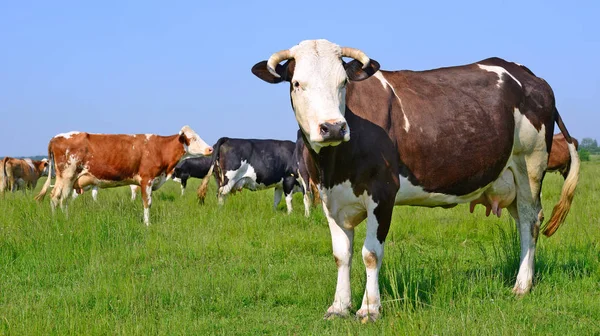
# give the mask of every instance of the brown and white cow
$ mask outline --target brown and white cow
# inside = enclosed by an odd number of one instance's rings
[[[0,187],[0,192],[7,190],[14,192],[21,187],[22,191],[35,189],[38,179],[43,175],[48,164],[48,160],[46,159],[41,160],[21,159],[6,157],[1,161],[2,169],[2,179]]]
[[[569,173],[571,164],[571,156],[569,150],[568,142],[567,141],[562,133],[558,133],[553,136],[552,142],[552,146],[549,157],[547,171],[552,172],[559,172],[566,179]],[[578,142],[575,138],[571,138],[576,149],[578,149]]]
[[[525,67],[497,58],[490,58],[473,64],[423,71],[379,71],[379,64],[358,49],[342,47],[325,40],[307,40],[290,49],[275,53],[267,60],[258,63],[251,69],[256,76],[270,83],[289,82],[292,107],[297,121],[303,133],[316,175],[310,177],[318,183],[324,210],[331,231],[333,252],[338,269],[337,285],[333,302],[325,316],[346,316],[351,306],[350,267],[355,226],[367,218],[366,238],[362,250],[367,278],[362,304],[356,315],[362,318],[378,318],[381,306],[378,276],[394,205],[438,206],[449,207],[481,199],[484,204],[496,203],[500,208],[506,207],[517,222],[520,235],[521,259],[514,292],[522,295],[531,289],[534,269],[534,254],[539,230],[543,220],[540,192],[550,150],[555,121],[565,136],[571,157],[571,169],[563,187],[560,200],[554,210],[544,233],[550,236],[564,220],[570,206],[578,179],[579,161],[575,147],[558,113],[551,87]],[[345,63],[344,57],[354,59]]]
[[[128,185],[136,185],[141,186],[145,225],[149,225],[149,209],[152,203],[151,196],[152,191],[157,189],[166,181],[168,173],[172,172],[176,165],[184,155],[208,155],[212,153],[212,147],[207,145],[189,126],[184,126],[178,134],[167,136],[162,136],[151,134],[137,134],[133,135],[117,134],[96,134],[73,132],[57,135],[51,139],[48,148],[50,162],[49,175],[51,175],[53,161],[56,169],[56,180],[52,195],[51,205],[53,210],[60,203],[61,209],[66,210],[69,196],[74,188],[85,188],[91,185],[106,188]],[[50,183],[50,178],[36,197],[36,200],[43,200]]]

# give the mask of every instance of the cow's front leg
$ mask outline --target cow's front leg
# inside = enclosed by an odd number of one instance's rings
[[[144,219],[144,223],[148,226],[150,225],[149,214],[150,209],[152,202],[151,196],[152,192],[152,181],[151,179],[149,180],[142,180],[141,187],[142,200],[143,204],[144,212],[143,211]]]
[[[393,208],[393,204],[377,204],[371,200],[370,204],[367,208],[367,228],[366,237],[362,251],[362,255],[366,270],[366,286],[361,307],[356,314],[359,319],[376,320],[380,314],[381,304],[378,278],[384,253],[384,241],[387,235],[391,221]]]
[[[338,221],[330,215],[329,211],[324,204],[324,211],[328,221],[331,234],[333,255],[337,266],[338,272],[336,289],[333,303],[328,309],[324,317],[326,320],[335,316],[348,317],[351,306],[351,298],[350,275],[353,249],[354,229],[343,227],[343,223]]]

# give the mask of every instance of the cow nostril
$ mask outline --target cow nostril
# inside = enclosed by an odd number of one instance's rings
[[[323,124],[319,126],[319,130],[321,135],[324,136],[328,134],[329,132],[329,127],[325,124]]]
[[[340,131],[340,135],[343,136],[346,134],[347,130],[347,125],[345,122],[342,126],[341,124]]]

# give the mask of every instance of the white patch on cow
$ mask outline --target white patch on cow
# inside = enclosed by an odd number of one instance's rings
[[[450,204],[457,204],[469,202],[478,198],[485,190],[489,185],[479,189],[469,194],[460,196],[444,194],[442,193],[431,193],[426,191],[420,186],[413,185],[406,177],[399,175],[400,183],[400,187],[396,195],[395,202],[396,205],[407,205],[430,206],[436,206]]]
[[[372,76],[378,79],[381,83],[384,89],[390,88],[394,95],[397,99],[399,103],[402,110],[404,121],[404,127],[403,127],[406,132],[408,132],[410,128],[410,123],[406,115],[406,111],[402,104],[402,100],[401,99],[397,94],[394,88],[385,78],[382,72],[378,71]]]
[[[286,205],[287,209],[287,213],[290,214],[291,214],[292,210],[293,210],[292,206],[293,192],[291,192],[291,193],[285,196]]]
[[[133,185],[130,185],[131,195],[131,200],[134,201],[137,197],[137,189],[138,187],[139,186],[131,184]]]
[[[265,189],[276,186],[277,184],[270,186],[265,186],[264,184],[256,182],[257,176],[255,170],[246,160],[242,160],[239,168],[235,170],[230,170],[226,171],[224,175],[228,178],[228,183],[220,188],[221,194],[225,195],[229,193],[233,190],[239,190],[245,187],[246,188],[252,190],[260,190]]]
[[[344,117],[346,100],[346,87],[343,83],[348,79],[341,60],[341,48],[337,45],[326,40],[310,40],[301,42],[290,49],[296,63],[292,83],[298,82],[299,86],[292,89],[291,94],[292,104],[298,124],[308,137],[310,145],[317,153],[321,147],[332,144],[322,144],[323,139],[318,127],[325,122],[334,123],[346,121]],[[343,140],[347,142],[350,138],[350,130],[348,128]]]
[[[497,73],[498,77],[497,87],[500,88],[503,82],[502,76],[505,74],[511,77],[518,85],[522,87],[522,85],[512,74],[502,67],[498,66],[494,66],[478,64],[479,68],[480,68],[487,71]]]
[[[34,165],[31,159],[29,158],[28,158],[24,159],[24,160],[29,166],[32,172],[32,174],[36,170]]]
[[[351,185],[350,181],[346,181],[329,189],[319,187],[323,204],[327,207],[329,215],[339,223],[343,223],[343,227],[347,229],[351,229],[360,223],[364,219],[365,211],[365,206],[371,198],[365,193],[359,197],[355,196]],[[360,216],[360,221],[357,220]]]
[[[92,189],[91,193],[92,195],[92,199],[95,201],[97,201],[98,195],[98,187],[96,186],[95,185]]]
[[[68,139],[75,135],[79,134],[81,132],[75,131],[70,131],[72,132],[63,133],[56,135],[55,138],[58,137],[62,137],[66,139]]]
[[[145,134],[146,140],[146,142],[150,140],[153,135],[154,134]]]
[[[144,223],[148,226],[150,225],[149,214],[149,208],[145,207],[144,206],[143,213],[144,219]]]
[[[144,223],[148,226],[150,225],[149,214],[150,209],[152,202],[152,198],[151,196],[153,188],[152,189],[153,184],[154,183],[150,182],[145,187],[146,189],[147,205],[144,206]]]

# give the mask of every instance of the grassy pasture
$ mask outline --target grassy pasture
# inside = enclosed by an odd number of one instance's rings
[[[600,334],[600,162],[584,163],[576,198],[566,224],[551,238],[539,238],[534,291],[522,299],[510,294],[517,272],[519,248],[514,224],[505,210],[501,218],[485,218],[483,206],[470,215],[467,204],[446,210],[411,207],[396,207],[386,246],[381,278],[383,316],[378,322],[364,325],[353,319],[322,320],[323,315],[333,298],[336,276],[328,227],[320,209],[315,209],[309,218],[304,218],[300,194],[294,197],[295,212],[287,217],[283,202],[277,211],[271,210],[273,191],[245,192],[229,198],[223,207],[217,207],[212,184],[206,206],[197,206],[194,190],[199,181],[190,182],[186,196],[179,197],[179,185],[170,181],[154,194],[150,228],[143,225],[141,201],[129,201],[129,188],[101,190],[96,204],[88,193],[71,202],[68,220],[59,211],[53,218],[47,198],[42,207],[33,201],[33,195],[9,194],[0,200],[0,335],[121,334],[125,335],[236,334],[352,334],[433,334],[442,335],[523,334],[585,335]],[[357,229],[352,275],[352,294],[355,310],[360,306],[366,279],[360,253],[365,227],[363,223]],[[559,195],[562,179],[558,174],[547,174],[542,196],[547,219]]]

